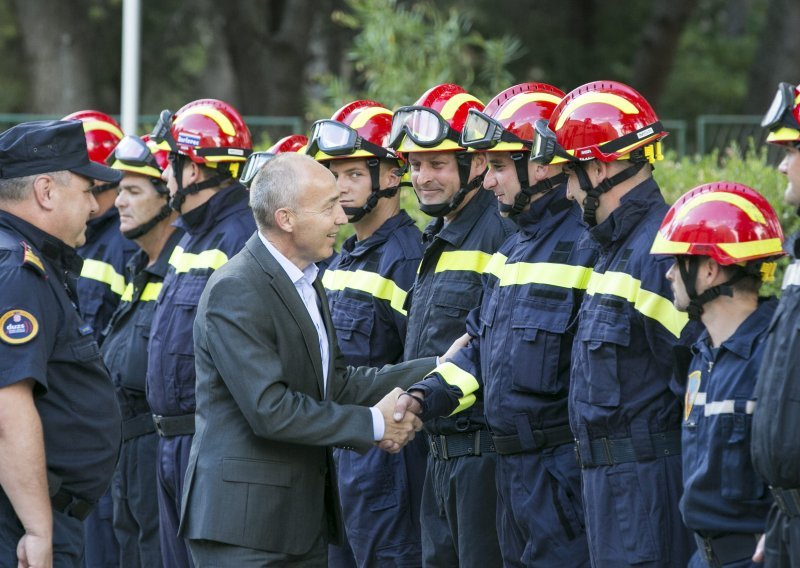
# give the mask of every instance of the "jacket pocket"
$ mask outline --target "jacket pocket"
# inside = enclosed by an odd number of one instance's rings
[[[522,300],[511,316],[512,340],[511,352],[515,354],[515,359],[511,367],[512,389],[522,392],[551,394],[557,392],[567,385],[561,385],[559,381],[559,360],[563,336],[569,323],[570,313],[566,312],[549,311],[545,306]]]
[[[765,485],[756,473],[752,464],[750,453],[750,445],[752,421],[752,414],[738,413],[722,415],[720,421],[723,442],[722,453],[721,484],[721,495],[725,498],[733,500],[755,500],[763,498],[765,493]]]
[[[222,479],[227,482],[278,486],[283,487],[290,487],[291,473],[291,465],[287,463],[274,461],[233,458],[224,458],[222,465]]]
[[[573,378],[576,400],[599,406],[614,407],[620,405],[620,392],[618,354],[619,349],[630,346],[630,323],[624,313],[599,310],[591,310],[581,314],[582,319],[577,339],[581,344],[581,356],[585,357],[584,372]],[[626,372],[636,372],[627,368]]]

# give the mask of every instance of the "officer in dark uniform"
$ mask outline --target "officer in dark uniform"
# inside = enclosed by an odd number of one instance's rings
[[[594,250],[577,246],[585,228],[580,219],[580,209],[566,198],[566,177],[559,166],[528,163],[536,120],[547,119],[565,93],[547,84],[525,83],[506,89],[489,102],[483,112],[471,111],[461,137],[462,146],[487,152],[490,168],[483,187],[497,197],[499,211],[515,221],[521,229],[502,244],[485,270],[482,305],[467,317],[468,334],[475,340],[409,391],[425,398],[423,420],[429,415],[446,416],[460,408],[469,408],[476,387],[483,390],[484,411],[496,449],[497,529],[504,567],[568,565],[572,567],[588,566],[589,561],[580,494],[580,471],[574,457],[574,438],[569,426],[567,408],[570,357],[573,336],[568,327],[574,322],[594,262]],[[399,412],[413,398],[400,397]]]
[[[193,326],[199,298],[211,274],[236,254],[256,229],[245,187],[236,181],[240,167],[252,149],[250,133],[238,112],[228,104],[214,99],[201,99],[187,104],[174,114],[164,110],[153,134],[156,142],[169,148],[169,165],[164,176],[171,195],[170,205],[181,214],[176,223],[185,232],[168,261],[169,265],[152,319],[147,368],[147,396],[159,437],[157,459],[160,541],[164,565],[173,568],[192,566],[191,557],[186,542],[177,536],[184,476],[188,463],[195,422],[195,376]]]
[[[800,314],[800,233],[795,233],[785,243],[784,250],[793,258],[784,275],[780,302],[770,327],[756,391],[757,406],[753,419],[752,442],[752,457],[757,472],[769,484],[775,503],[769,513],[766,532],[757,558],[762,556],[766,566],[779,568],[800,567],[800,435],[800,336],[798,329]],[[779,87],[772,105],[761,124],[770,130],[767,141],[781,146],[786,153],[778,170],[787,177],[787,185],[784,195],[784,202],[800,210],[800,102],[800,90],[784,82]]]
[[[83,521],[109,485],[119,451],[121,419],[114,391],[89,324],[80,317],[76,283],[82,264],[74,249],[84,243],[86,222],[98,205],[92,193],[93,179],[112,184],[120,180],[120,173],[89,161],[82,125],[77,122],[51,121],[19,124],[0,135],[0,286],[3,292],[0,302],[0,509],[0,566],[35,565],[80,566],[83,555]]]
[[[123,172],[115,203],[120,215],[120,227],[126,237],[135,241],[142,248],[129,262],[127,268],[127,284],[118,307],[105,331],[102,353],[113,380],[123,418],[123,441],[119,463],[112,482],[112,493],[114,508],[114,531],[120,548],[119,567],[162,567],[159,534],[156,467],[157,435],[145,394],[148,344],[150,329],[157,298],[168,267],[168,260],[183,232],[172,225],[178,214],[169,205],[169,193],[160,175],[167,164],[167,151],[157,149],[155,143],[129,135],[122,140],[114,151],[112,167]]]
[[[675,306],[694,320],[701,321],[706,328],[692,348],[693,356],[685,375],[686,389],[683,418],[682,441],[684,491],[680,506],[685,524],[694,531],[698,549],[688,565],[692,567],[751,567],[758,537],[763,533],[772,498],[764,481],[756,474],[750,456],[750,436],[753,413],[758,404],[754,397],[758,369],[761,364],[767,328],[777,305],[775,298],[759,298],[759,289],[763,280],[774,274],[776,260],[782,255],[783,234],[777,215],[763,196],[747,186],[728,182],[716,182],[698,186],[679,199],[669,210],[650,252],[675,258],[666,276],[672,284]]]
[[[422,211],[435,219],[424,229],[423,242],[426,246],[414,284],[407,297],[408,321],[404,360],[443,353],[464,334],[467,314],[481,302],[483,272],[493,253],[516,229],[512,221],[501,218],[492,193],[480,190],[486,171],[486,155],[481,152],[469,152],[458,143],[469,109],[483,110],[483,103],[456,85],[444,84],[428,89],[413,106],[400,108],[394,113],[391,146],[403,154],[409,164],[411,180]],[[474,406],[456,416],[434,419],[425,424],[430,446],[421,506],[423,566],[453,566],[489,568],[502,565],[495,525],[497,494],[494,482],[496,457],[480,399]]]
[[[392,122],[392,112],[374,101],[360,100],[343,105],[331,118],[314,123],[307,153],[327,165],[336,178],[343,208],[356,233],[345,241],[340,254],[332,260],[322,279],[325,287],[339,346],[347,364],[354,366],[380,366],[401,362],[406,333],[406,312],[403,306],[407,292],[414,280],[422,253],[421,233],[407,213],[400,208],[400,187],[403,164],[387,146]],[[336,448],[334,454],[347,543],[329,547],[328,568],[365,567],[387,565],[419,566],[421,562],[419,511],[426,456],[414,442],[395,455],[375,448],[362,455],[350,450]]]

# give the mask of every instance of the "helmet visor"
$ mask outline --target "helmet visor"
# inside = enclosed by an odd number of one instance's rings
[[[333,120],[320,120],[313,124],[307,151],[308,155],[315,156],[319,152],[332,156],[346,156],[354,154],[359,150],[363,150],[380,158],[393,157],[393,154],[386,149],[363,138],[353,129],[347,125]]]
[[[151,139],[158,143],[166,142],[168,144],[171,151],[178,152],[178,146],[171,132],[171,128],[174,116],[174,113],[167,109],[161,110],[161,112],[158,120],[151,134]]]
[[[521,139],[517,136],[505,129],[503,125],[494,119],[475,109],[470,109],[460,139],[461,146],[478,150],[487,150],[493,148],[500,142],[507,142],[521,144],[529,148],[530,143]]]
[[[263,152],[255,152],[249,155],[243,166],[239,179],[240,183],[249,188],[255,176],[267,162],[274,158],[276,154],[262,151]]]
[[[116,160],[128,165],[138,167],[152,167],[160,171],[159,165],[146,143],[138,137],[129,135],[124,137],[115,148],[113,153],[109,158],[108,162],[112,163]]]
[[[792,111],[795,105],[795,87],[788,83],[782,82],[779,85],[772,102],[767,112],[761,122],[761,126],[772,130],[781,125],[800,130],[800,125],[793,115]]]
[[[555,133],[548,127],[548,121],[545,119],[538,119],[534,126],[534,138],[532,144],[529,160],[544,165],[551,164],[557,153],[563,157],[567,157],[571,160],[574,159],[563,151],[558,152],[559,147]]]
[[[447,138],[458,144],[460,136],[458,132],[453,131],[445,120],[439,113],[430,108],[418,106],[400,107],[393,115],[392,128],[390,135],[390,147],[398,148],[404,134],[408,136],[416,145],[425,148],[434,148]]]

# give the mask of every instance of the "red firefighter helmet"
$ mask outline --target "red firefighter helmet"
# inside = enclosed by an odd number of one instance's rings
[[[293,153],[299,153],[304,151],[308,143],[308,139],[305,135],[293,134],[284,137],[279,140],[269,148],[265,152],[275,155],[286,152]]]
[[[232,174],[236,174],[237,164],[243,162],[252,151],[251,134],[238,111],[225,102],[214,99],[200,99],[187,104],[173,114],[166,110],[162,112],[152,136],[159,143],[166,141],[172,151],[187,156],[194,162],[215,169],[221,164],[229,164]]]
[[[529,82],[513,86],[496,95],[486,106],[483,111],[470,109],[461,137],[461,145],[475,150],[500,151],[529,151],[534,137],[535,123],[539,120],[548,120],[553,111],[564,96],[563,92],[553,86],[542,83]]]
[[[550,164],[573,160],[580,161],[595,159],[605,162],[629,159],[632,151],[643,147],[645,158],[650,162],[663,159],[658,142],[667,135],[653,109],[643,96],[627,85],[613,81],[596,81],[581,86],[567,94],[552,113],[548,126],[550,131],[554,133],[557,146],[566,155],[553,154]]]
[[[782,245],[784,237],[780,223],[774,210],[767,200],[755,190],[739,183],[720,181],[698,186],[686,193],[671,207],[663,221],[651,249],[651,254],[709,256],[722,265],[740,264],[755,260],[774,259],[783,255]]]
[[[255,176],[266,163],[277,155],[283,153],[299,153],[304,152],[308,141],[306,136],[297,134],[293,134],[282,138],[265,151],[254,152],[250,154],[242,167],[239,179],[239,182],[249,188]]]
[[[113,154],[109,157],[108,162],[112,168],[125,172],[141,174],[160,181],[162,173],[168,165],[168,152],[160,147],[147,135],[140,137],[127,135],[123,138],[116,147]]]
[[[331,119],[316,121],[312,127],[307,153],[319,161],[360,157],[369,158],[373,157],[394,159],[398,158],[388,147],[392,123],[392,112],[379,103],[371,100],[357,100],[343,106],[332,115]]]
[[[89,157],[93,161],[104,165],[118,143],[124,136],[120,125],[110,116],[102,112],[94,110],[82,110],[70,114],[64,117],[63,120],[80,120],[83,124]]]
[[[780,83],[772,103],[760,124],[770,130],[766,142],[783,145],[796,145],[800,140],[800,89],[788,83]]]
[[[482,102],[459,86],[454,84],[440,84],[426,91],[414,105],[399,108],[394,113],[389,145],[399,152],[415,152],[451,151],[465,150],[460,144],[460,137],[470,109],[484,110],[484,106]]]

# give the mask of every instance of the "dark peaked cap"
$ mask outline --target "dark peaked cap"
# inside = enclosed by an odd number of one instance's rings
[[[90,179],[94,179],[109,183],[120,182],[123,172],[89,161],[82,121],[36,121],[21,123],[0,134],[0,178],[9,179],[44,173],[67,170]]]

